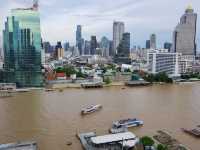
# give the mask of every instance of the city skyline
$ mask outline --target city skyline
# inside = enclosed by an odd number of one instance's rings
[[[172,42],[172,34],[181,16],[189,4],[193,5],[195,11],[199,15],[200,9],[196,6],[200,3],[196,0],[191,1],[185,0],[181,2],[167,1],[169,2],[160,2],[157,0],[148,1],[144,0],[140,1],[135,0],[130,1],[130,0],[119,1],[114,4],[109,0],[107,1],[107,5],[103,8],[101,8],[102,2],[98,0],[94,2],[90,0],[85,1],[81,0],[74,2],[67,2],[61,1],[55,5],[56,1],[53,0],[46,2],[43,0],[39,1],[40,6],[39,10],[41,15],[41,21],[42,37],[44,41],[49,41],[54,44],[58,41],[68,41],[73,44],[75,44],[76,38],[75,34],[76,30],[76,25],[80,24],[84,27],[82,32],[84,39],[89,40],[91,35],[96,35],[99,42],[101,37],[105,36],[112,40],[112,27],[113,21],[123,21],[126,27],[126,31],[131,33],[131,45],[140,45],[145,48],[145,42],[149,37],[150,33],[155,33],[157,36],[157,42],[158,47],[162,47],[165,41]],[[11,1],[0,0],[3,4],[0,17],[0,30],[4,29],[3,28],[3,23],[5,20],[7,15],[9,15],[9,10],[13,8],[20,7],[28,7],[32,5],[32,0],[19,0]],[[199,23],[197,26],[197,45],[199,50],[199,35]],[[54,27],[59,25],[59,29]],[[55,7],[59,7],[59,9],[55,9]],[[172,7],[173,9],[167,10]],[[161,21],[164,24],[160,24]],[[0,37],[2,39],[2,33]]]

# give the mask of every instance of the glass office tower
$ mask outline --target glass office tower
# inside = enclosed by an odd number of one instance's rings
[[[5,29],[3,32],[4,60],[5,64],[6,82],[12,82],[16,83],[18,87],[39,87],[43,86],[43,78],[41,66],[41,53],[42,49],[41,44],[40,18],[38,11],[32,8],[27,9],[13,9],[11,12],[11,16],[8,17],[5,25]]]

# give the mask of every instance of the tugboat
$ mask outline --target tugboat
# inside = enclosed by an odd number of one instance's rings
[[[94,105],[93,107],[93,105],[82,110],[81,113],[83,115],[89,114],[97,111],[101,109],[102,109],[102,105],[98,104],[100,105]]]
[[[143,121],[139,120],[135,118],[133,119],[126,119],[117,121],[113,123],[113,126],[118,128],[123,127],[128,127],[126,128],[133,127],[142,126],[144,124]]]

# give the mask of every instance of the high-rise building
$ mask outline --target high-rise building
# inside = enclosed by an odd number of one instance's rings
[[[78,48],[80,56],[81,54],[82,56],[83,51],[82,53],[82,26],[81,25],[77,25],[76,36],[76,45]]]
[[[100,43],[100,47],[102,50],[104,58],[105,57],[109,57],[109,54],[110,42],[108,38],[104,36],[104,38],[103,36]]]
[[[109,41],[109,56],[114,56],[113,49],[113,41]]]
[[[32,8],[24,9],[19,8],[11,10],[11,16],[8,17],[5,23],[5,28],[3,31],[3,41],[4,53],[5,73],[6,75],[5,82],[11,82],[15,83],[20,87],[38,87],[43,86],[43,78],[41,66],[41,54],[42,48],[41,39],[40,22],[40,18],[39,13],[37,10],[38,5],[36,0]]]
[[[185,11],[185,12],[181,18],[179,24],[177,25],[173,34],[173,51],[175,52],[182,53],[182,55],[193,56],[197,55],[196,54],[196,36],[197,18],[197,13],[194,13],[193,7],[189,6],[188,7]]]
[[[123,34],[125,30],[125,26],[123,22],[116,22],[116,20],[113,24],[113,50],[114,52],[112,53],[117,54],[117,49],[123,37]]]
[[[124,64],[129,64],[131,63],[130,56],[130,33],[125,33],[124,32],[123,37],[117,49],[118,52],[115,57],[114,60],[116,63],[121,64],[126,63]]]
[[[146,43],[146,49],[150,49],[150,40],[147,40]]]
[[[164,49],[165,49],[169,50],[167,51],[170,52],[172,47],[172,43],[166,42],[164,44]]]
[[[57,42],[57,44],[55,48],[55,58],[58,60],[63,59],[64,55],[64,48],[63,50],[61,42]]]
[[[152,49],[156,49],[156,35],[155,34],[151,34],[150,39],[150,48]]]
[[[67,51],[68,51],[70,47],[70,43],[69,42],[65,42],[64,45],[64,50]]]
[[[90,51],[91,47],[90,49],[91,43],[91,42],[86,40],[85,43],[84,51],[84,55],[90,55]]]
[[[91,39],[90,44],[91,42],[90,47],[90,53],[91,55],[95,55],[96,53],[96,49],[98,44],[97,41],[96,36],[91,36]]]
[[[51,42],[43,42],[43,47],[45,51],[45,53],[53,53],[54,50],[50,43]]]
[[[130,53],[130,33],[125,33],[124,32],[123,37],[119,45],[117,51],[119,52],[117,54],[118,56],[129,57]]]

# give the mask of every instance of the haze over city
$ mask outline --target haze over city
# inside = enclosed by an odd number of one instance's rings
[[[190,3],[193,7],[195,12],[198,14],[200,13],[200,7],[199,9],[200,1],[198,0],[180,0],[176,1],[172,0],[165,1],[155,0],[118,0],[114,2],[111,0],[104,1],[98,0],[81,0],[71,1],[59,0],[59,2],[55,0],[40,0],[41,27],[42,33],[42,37],[44,41],[49,41],[55,44],[58,40],[63,41],[69,41],[70,43],[75,44],[75,39],[76,25],[79,24],[83,25],[83,37],[89,40],[91,35],[96,35],[97,39],[101,39],[102,36],[106,36],[110,39],[112,39],[112,24],[114,20],[119,20],[125,22],[126,31],[131,33],[131,45],[140,45],[145,48],[145,42],[149,37],[151,33],[157,33],[157,41],[158,47],[162,47],[163,43],[167,41],[172,42],[172,33],[185,9]],[[6,17],[9,15],[10,9],[18,7],[28,7],[32,5],[32,0],[0,0],[1,5],[0,22],[0,31],[2,31]],[[200,39],[199,26],[199,22],[197,25],[198,34],[197,35],[197,45],[199,48]],[[0,35],[1,42],[2,35]]]

